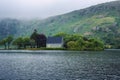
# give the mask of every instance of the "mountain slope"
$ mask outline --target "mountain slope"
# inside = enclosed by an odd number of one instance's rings
[[[90,31],[96,27],[96,26],[103,27],[109,26],[117,23],[115,19],[120,17],[120,1],[114,1],[116,2],[112,2],[101,4],[94,6],[84,9],[76,11],[74,11],[70,13],[66,14],[53,17],[40,21],[39,20],[35,22],[33,22],[31,26],[30,25],[30,29],[32,27],[36,28],[39,32],[44,33],[48,35],[52,35],[59,32],[76,33],[86,34],[92,32]]]
[[[17,32],[17,27],[20,26],[21,23],[17,20],[13,19],[3,19],[1,20],[0,21],[0,39],[6,38],[8,35],[13,35],[14,36]]]

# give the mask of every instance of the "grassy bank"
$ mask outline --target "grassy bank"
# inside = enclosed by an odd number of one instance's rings
[[[67,50],[64,48],[27,48],[24,50]]]
[[[103,51],[104,49],[103,48],[99,48],[98,50],[98,48],[92,49],[93,48],[85,49],[74,49],[76,48],[72,49],[62,48],[27,48],[23,50],[62,50],[75,51]]]

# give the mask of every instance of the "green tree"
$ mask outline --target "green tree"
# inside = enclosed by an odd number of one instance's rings
[[[56,36],[62,36],[64,39],[64,44],[65,48],[77,50],[101,50],[105,47],[104,46],[103,42],[97,39],[93,39],[95,38],[90,39],[86,37],[82,36],[79,34],[71,34],[73,35],[63,33],[60,33],[55,35]]]
[[[27,45],[30,45],[30,38],[26,37],[24,39],[23,37],[23,42],[22,40],[24,48],[26,48]]]
[[[95,40],[94,43],[95,47],[99,47],[104,48],[104,46],[103,42],[99,40]]]
[[[93,49],[96,50],[103,50],[104,48],[104,43],[101,41],[97,39],[91,39],[90,41]]]
[[[64,47],[67,48],[67,43],[71,41],[76,41],[80,38],[83,37],[79,34],[72,34],[72,35],[61,32],[55,35],[54,36],[60,37],[58,36],[63,37],[64,41]]]
[[[7,39],[6,38],[1,41],[0,42],[1,45],[4,45],[5,49],[7,49]]]
[[[63,32],[60,32],[56,34],[53,36],[58,37],[64,37],[64,38],[69,35]]]
[[[46,41],[47,39],[45,35],[43,34],[38,34],[36,28],[30,37],[30,39],[35,41],[35,46],[36,44],[37,48],[44,47],[46,47]]]
[[[10,45],[13,40],[13,37],[12,36],[8,36],[7,38],[7,42],[8,48],[9,50]]]
[[[14,45],[18,46],[19,50],[23,45],[23,39],[24,38],[20,37],[18,38],[13,41],[13,45]]]
[[[38,34],[36,28],[30,37],[30,39],[32,39],[36,41],[37,40],[37,36]]]
[[[30,38],[30,42],[31,48],[35,48],[35,44],[36,46],[35,40],[31,39]]]
[[[83,38],[84,37],[79,37],[79,39],[77,41],[78,45],[79,43],[79,48],[80,50],[84,50],[85,48],[85,44],[86,44]]]
[[[75,50],[79,48],[79,44],[75,41],[71,41],[67,43],[68,50],[69,49]]]
[[[36,29],[34,29],[34,31],[30,37],[30,39],[35,41],[35,45],[37,45],[37,49],[39,47],[39,43],[38,45],[39,40],[38,37],[39,39],[39,34],[38,34]],[[34,47],[35,47],[36,46],[34,46]]]

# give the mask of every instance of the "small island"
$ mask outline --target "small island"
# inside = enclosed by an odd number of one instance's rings
[[[14,39],[13,36],[9,36],[6,38],[0,41],[0,46],[5,46],[4,47],[4,48],[2,47],[2,49],[16,49],[19,50],[17,49],[28,50],[70,50],[85,51],[97,51],[104,50],[104,45],[102,41],[98,39],[81,36],[80,34],[71,34],[61,33],[63,32],[54,35],[52,36],[47,37],[43,34],[39,34],[36,29],[35,29],[33,33],[32,33],[30,37],[19,37]]]

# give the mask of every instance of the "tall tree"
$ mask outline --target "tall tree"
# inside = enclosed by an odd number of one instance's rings
[[[24,38],[23,39],[23,45],[25,49],[27,45],[30,45],[30,38],[26,37]]]
[[[0,44],[5,46],[5,49],[7,49],[7,39],[6,38],[4,39],[1,41],[0,40]]]
[[[44,34],[41,34],[37,35],[37,42],[36,40],[37,44],[37,48],[44,47],[46,47],[46,41],[47,39],[45,35]]]
[[[35,48],[35,44],[36,46],[35,40],[31,39],[30,38],[30,42],[31,48]]]
[[[30,37],[30,39],[32,39],[36,41],[37,40],[37,36],[38,34],[36,28]]]
[[[73,49],[78,49],[79,48],[79,44],[75,41],[70,41],[67,43],[67,47],[70,49],[75,50]]]
[[[36,28],[30,37],[31,41],[34,42],[34,40],[36,45],[37,43],[38,39],[37,41],[38,34]],[[34,46],[35,48],[35,45]]]
[[[24,38],[20,37],[18,38],[13,41],[13,45],[17,45],[19,49],[20,48],[23,46],[23,39]]]
[[[36,28],[30,37],[30,39],[35,41],[35,43],[37,46],[37,48],[44,47],[46,47],[46,39],[47,39],[45,35],[43,34],[38,34]]]
[[[12,36],[8,36],[7,39],[8,50],[10,47],[10,45],[13,40],[13,37]]]

